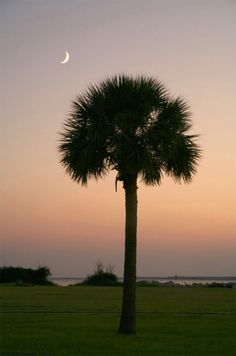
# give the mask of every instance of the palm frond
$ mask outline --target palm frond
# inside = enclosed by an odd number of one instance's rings
[[[196,170],[197,163],[200,157],[200,151],[195,141],[196,136],[186,135],[191,126],[190,113],[187,103],[181,98],[171,99],[164,85],[154,78],[145,76],[133,77],[121,74],[106,79],[97,85],[90,85],[85,93],[77,97],[73,100],[71,112],[63,127],[59,149],[61,156],[61,162],[70,176],[76,181],[85,184],[92,176],[96,179],[102,177],[111,169],[117,169],[121,177],[133,173],[139,175],[146,184],[160,184],[164,173],[171,175],[177,180],[189,181]]]

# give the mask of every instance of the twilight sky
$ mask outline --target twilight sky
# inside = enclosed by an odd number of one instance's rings
[[[200,133],[199,143],[204,151],[198,172],[190,185],[178,184],[166,177],[160,187],[148,187],[139,182],[138,231],[138,276],[195,275],[236,275],[235,215],[236,205],[235,183],[236,179],[236,147],[235,143],[236,121],[236,1],[232,0],[13,0],[2,0],[0,4],[1,48],[1,254],[1,264],[35,267],[39,264],[48,265],[54,276],[84,276],[93,271],[96,261],[101,258],[105,264],[115,265],[114,272],[122,276],[124,244],[124,193],[121,183],[115,193],[115,174],[111,173],[103,181],[90,181],[87,189],[71,181],[60,164],[57,149],[59,137],[58,133],[70,110],[72,99],[89,85],[116,73],[145,74],[157,77],[169,88],[171,94],[183,96],[191,106],[194,133]],[[67,64],[61,65],[66,50],[70,52],[71,58]]]

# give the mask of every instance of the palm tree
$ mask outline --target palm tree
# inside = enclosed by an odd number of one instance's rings
[[[137,195],[137,179],[140,178],[145,184],[152,185],[160,184],[164,174],[171,176],[177,181],[189,182],[196,171],[197,162],[200,157],[200,150],[195,141],[196,135],[186,134],[191,127],[189,108],[185,101],[179,97],[172,99],[161,82],[152,77],[140,76],[134,78],[126,75],[118,75],[107,79],[96,85],[90,86],[85,94],[77,97],[73,102],[72,112],[65,123],[59,148],[61,155],[61,162],[72,179],[77,182],[86,185],[89,178],[94,177],[98,179],[106,175],[110,169],[117,171],[116,181],[122,181],[125,192],[125,207],[126,211],[125,234],[125,246],[123,296],[122,309],[119,329],[120,333],[135,334],[136,275]]]

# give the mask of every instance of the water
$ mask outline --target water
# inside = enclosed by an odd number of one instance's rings
[[[85,279],[83,278],[70,278],[68,277],[69,278],[54,277],[56,278],[52,277],[49,279],[54,283],[60,286],[67,286],[73,284],[80,283]]]
[[[236,284],[236,277],[181,277],[147,277],[139,277],[138,276],[137,281],[146,281],[151,283],[152,281],[164,283],[168,282],[172,282],[176,284],[185,285],[191,285],[194,283],[199,283],[204,284],[217,282],[215,283],[232,283]],[[73,284],[80,283],[85,279],[80,277],[75,278],[71,277],[51,277],[50,280],[54,283],[60,286],[67,286]],[[120,281],[122,281],[122,278],[119,278]]]

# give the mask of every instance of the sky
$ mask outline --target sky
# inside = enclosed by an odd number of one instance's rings
[[[72,99],[86,90],[87,86],[117,73],[152,75],[162,81],[173,96],[182,95],[191,107],[193,126],[192,132],[200,135],[198,142],[204,152],[197,173],[190,184],[177,184],[166,176],[160,186],[150,187],[138,182],[138,252],[137,275],[142,276],[204,275],[227,276],[236,274],[235,212],[236,150],[235,140],[236,124],[236,0],[2,0],[0,4],[1,80],[1,248],[0,265],[32,267],[47,265],[54,276],[85,276],[93,272],[97,260],[101,259],[105,265],[114,265],[114,272],[121,277],[123,270],[124,240],[124,191],[120,183],[115,193],[115,172],[110,172],[105,179],[97,181],[91,180],[86,188],[72,181],[61,166],[58,152],[59,136],[63,123],[70,113]],[[65,58],[65,51],[70,52],[70,61],[65,64],[59,63]]]

